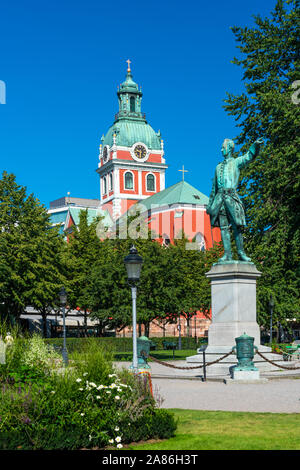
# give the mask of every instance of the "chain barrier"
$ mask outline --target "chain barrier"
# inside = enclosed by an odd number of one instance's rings
[[[188,370],[199,369],[204,367],[204,364],[196,366],[190,367],[180,367],[157,359],[152,356],[149,355],[148,357],[155,362],[156,362],[167,367],[184,370]],[[276,367],[288,370],[296,370],[300,369],[300,367],[289,367],[281,365],[279,365],[267,358],[262,354],[258,351],[257,350],[257,354],[263,359]],[[232,354],[232,350],[227,353],[220,358],[214,361],[205,364],[206,367],[219,362],[227,357],[231,354]]]
[[[158,364],[164,365],[171,368],[186,370],[197,369],[201,368],[205,365],[203,364],[198,366],[188,367],[181,367],[161,361],[149,355],[148,357],[155,362],[160,363]],[[232,354],[232,349],[231,351],[220,358],[218,360],[208,363],[205,364],[206,367],[216,363],[219,362],[227,357],[231,354]]]
[[[289,367],[281,365],[279,365],[275,363],[269,359],[267,358],[262,354],[258,351],[257,350],[257,354],[260,356],[266,361],[279,368],[289,370],[295,370],[300,369],[300,367]]]

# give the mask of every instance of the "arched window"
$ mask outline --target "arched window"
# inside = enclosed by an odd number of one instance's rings
[[[103,179],[103,193],[106,194],[107,192],[107,185],[106,176],[104,176]]]
[[[146,185],[147,191],[155,191],[155,178],[153,174],[148,174],[147,176]]]
[[[204,251],[205,249],[205,241],[204,237],[202,233],[197,233],[195,238],[195,242],[197,243],[199,251]]]
[[[135,112],[135,97],[131,96],[130,99],[130,112]]]
[[[133,174],[131,172],[127,171],[125,174],[125,189],[129,189],[129,190],[133,189]]]
[[[110,173],[109,179],[110,183],[110,191],[114,190],[113,189],[113,173]]]
[[[162,246],[167,247],[169,247],[170,243],[170,239],[168,235],[167,234],[163,234],[163,237]]]

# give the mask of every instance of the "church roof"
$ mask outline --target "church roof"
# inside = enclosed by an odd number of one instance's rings
[[[60,233],[63,233],[66,228],[66,224],[68,221],[68,215],[71,216],[75,225],[78,226],[80,218],[80,211],[87,210],[87,219],[89,226],[97,216],[105,217],[102,220],[104,227],[110,227],[113,223],[113,222],[109,213],[108,210],[103,210],[99,208],[92,208],[78,207],[66,206],[68,207],[63,207],[59,210],[49,213],[50,217],[50,221],[52,225],[60,225]]]
[[[209,198],[185,181],[181,181],[153,195],[145,199],[140,201],[147,209],[151,209],[151,205],[163,206],[177,204],[188,204],[207,205]]]
[[[98,208],[87,208],[87,218],[88,224],[89,226],[92,222],[97,216],[104,217],[103,222],[104,226],[108,226],[112,225],[112,220],[108,211],[106,210],[102,210]],[[70,207],[69,210],[71,216],[73,220],[75,225],[78,226],[80,218],[80,212],[86,209],[82,208],[76,208]]]

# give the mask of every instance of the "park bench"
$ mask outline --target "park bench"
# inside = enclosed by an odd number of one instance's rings
[[[176,349],[177,345],[176,342],[172,342],[164,340],[162,343],[163,345],[163,349],[166,350],[172,350]]]
[[[300,345],[297,341],[293,342],[291,346],[285,346],[285,352],[288,354],[283,354],[284,361],[285,360],[296,360],[300,358]]]

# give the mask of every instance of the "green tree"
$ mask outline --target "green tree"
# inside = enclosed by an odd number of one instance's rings
[[[63,240],[56,228],[51,226],[46,208],[31,194],[27,197],[26,188],[17,184],[14,175],[4,172],[0,181],[0,287],[0,300],[3,316],[18,319],[29,305],[40,311],[45,321],[49,310],[55,303],[59,287],[62,282],[61,257],[63,246]],[[44,332],[46,327],[44,321]]]
[[[232,27],[233,32],[239,45],[240,56],[233,59],[233,63],[242,67],[245,92],[239,95],[228,94],[224,106],[229,115],[234,116],[241,133],[236,138],[237,144],[242,144],[241,150],[245,151],[256,138],[261,137],[265,140],[265,146],[255,161],[244,170],[239,190],[246,208],[247,226],[245,233],[246,249],[263,275],[258,282],[258,320],[261,325],[269,326],[268,302],[272,293],[275,299],[274,319],[286,326],[288,318],[299,317],[299,238],[299,137],[300,110],[295,99],[295,90],[296,82],[299,78],[299,57],[300,23],[298,2],[294,0],[283,1],[279,0],[269,18],[255,17],[255,26],[252,28]]]
[[[205,273],[209,271],[213,263],[218,260],[222,251],[222,245],[216,244],[211,250],[201,251],[195,248],[195,243],[190,243],[184,235],[183,238],[175,241],[174,245],[169,245],[169,260],[168,265],[174,267],[169,278],[172,294],[174,308],[174,312],[178,316],[186,318],[187,328],[186,335],[190,336],[190,323],[192,319],[198,312],[202,312],[205,316],[209,317],[211,305],[210,281],[206,278]]]
[[[94,264],[100,261],[103,263],[100,254],[101,252],[100,247],[101,243],[96,233],[96,228],[98,223],[101,218],[97,217],[90,223],[88,219],[88,210],[80,210],[79,219],[79,225],[73,227],[73,231],[70,236],[66,252],[65,262],[67,267],[68,279],[66,287],[68,291],[68,306],[74,309],[79,308],[84,317],[85,334],[87,334],[87,319],[90,313],[90,277]]]
[[[137,322],[145,327],[145,333],[148,337],[150,322],[155,321],[163,330],[166,324],[176,321],[179,315],[185,316],[189,325],[190,319],[199,311],[209,314],[210,308],[210,287],[205,275],[215,261],[220,257],[221,247],[217,246],[207,252],[201,252],[193,250],[186,250],[186,240],[181,240],[168,247],[164,247],[157,241],[150,239],[121,239],[117,238],[113,240],[105,239],[100,244],[100,250],[96,261],[93,266],[88,280],[89,302],[92,317],[97,318],[103,327],[108,326],[120,331],[126,326],[132,326],[131,290],[128,284],[124,260],[133,242],[143,259],[143,263],[140,282],[137,287],[138,291],[137,302]]]
[[[144,324],[146,333],[149,329],[150,322],[154,319],[161,318],[172,313],[172,294],[167,275],[169,267],[165,256],[165,250],[157,241],[140,239],[135,240],[129,239],[123,240],[118,238],[114,240],[106,239],[101,242],[99,256],[93,267],[89,281],[90,308],[96,318],[104,324],[120,331],[126,326],[130,326],[132,322],[131,291],[127,281],[127,275],[124,260],[133,242],[143,259],[143,264],[140,282],[138,286],[137,309],[137,320],[139,324]]]
[[[126,269],[123,262],[126,250],[126,240],[121,240],[119,244],[117,240],[109,239],[105,239],[98,243],[100,244],[98,255],[92,267],[88,280],[88,284],[89,308],[91,312],[91,318],[98,320],[100,329],[102,335],[104,331],[104,328],[121,330],[126,326],[131,324],[130,291],[127,281]]]

